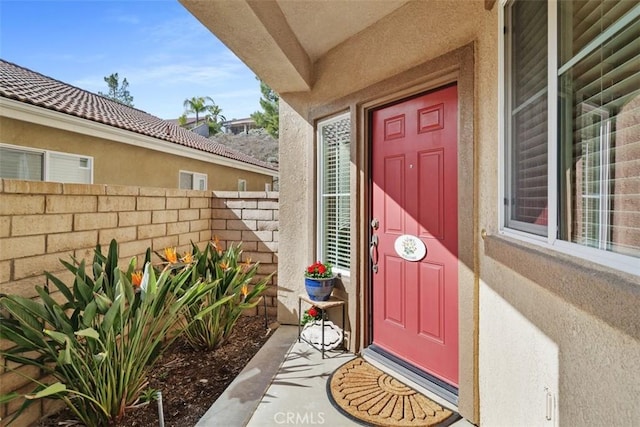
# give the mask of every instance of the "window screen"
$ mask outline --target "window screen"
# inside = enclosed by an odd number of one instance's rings
[[[193,175],[192,173],[180,172],[179,179],[179,188],[182,189],[186,189],[190,190],[193,189]]]
[[[207,175],[193,172],[180,171],[179,176],[179,189],[196,190],[207,190]]]
[[[509,83],[507,104],[508,112],[507,122],[509,143],[508,148],[506,195],[507,222],[510,227],[543,235],[547,235],[547,134],[547,7],[546,2],[524,1],[513,3],[508,9],[507,21],[508,33],[507,41]]]
[[[27,180],[35,180],[39,181],[43,180],[43,162],[44,154],[40,152],[35,152],[22,150],[0,146],[0,178]]]

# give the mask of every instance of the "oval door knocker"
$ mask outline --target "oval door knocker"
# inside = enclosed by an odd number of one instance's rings
[[[414,262],[419,261],[425,257],[427,252],[426,246],[418,237],[411,235],[401,235],[395,240],[394,249],[399,256],[406,260]]]

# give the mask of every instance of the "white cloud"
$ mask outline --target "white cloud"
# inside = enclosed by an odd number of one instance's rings
[[[260,96],[259,83],[252,72],[207,29],[184,10],[161,22],[150,23],[146,16],[134,11],[112,9],[106,15],[107,20],[121,24],[115,24],[126,38],[120,49],[105,50],[105,55],[92,43],[90,54],[85,57],[78,55],[59,59],[68,63],[93,62],[92,67],[77,67],[73,73],[73,78],[69,83],[95,93],[107,90],[104,77],[114,72],[127,79],[135,107],[162,118],[175,118],[181,114],[184,99],[194,96],[211,96],[223,110],[223,114],[229,119],[246,117],[260,108],[258,101]]]

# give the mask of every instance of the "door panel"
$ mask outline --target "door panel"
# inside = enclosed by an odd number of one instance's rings
[[[385,256],[385,274],[386,274],[384,291],[385,293],[385,310],[384,315],[385,321],[395,322],[399,326],[405,327],[405,320],[404,316],[405,312],[404,283],[404,271],[401,258],[397,257]],[[399,293],[399,297],[395,296]]]
[[[419,298],[419,304],[422,309],[419,314],[419,325],[418,332],[425,336],[442,343],[443,337],[444,289],[444,270],[443,265],[427,263],[420,263],[420,281],[423,285],[420,287]]]
[[[405,203],[404,198],[404,171],[405,167],[404,156],[399,156],[385,159],[384,169],[385,182],[389,182],[386,191],[384,202],[385,217],[390,218],[385,223],[385,230],[390,233],[402,233],[404,228],[403,224],[404,218],[402,214]]]
[[[458,384],[458,270],[457,154],[457,86],[450,86],[374,111],[372,117],[372,215],[379,220],[379,229],[374,231],[378,238],[378,271],[373,273],[373,343],[417,367],[455,386]],[[427,248],[427,254],[422,260],[408,261],[395,252],[394,245],[396,239],[403,234],[417,235]]]
[[[421,197],[418,201],[419,211],[418,217],[420,230],[419,235],[426,238],[433,237],[443,239],[444,217],[443,189],[444,181],[444,152],[441,148],[440,149],[419,153],[419,193]]]

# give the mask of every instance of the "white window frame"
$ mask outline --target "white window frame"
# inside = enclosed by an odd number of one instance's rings
[[[203,191],[206,191],[208,188],[208,175],[206,174],[191,171],[183,170],[179,170],[178,181],[178,188],[182,189],[180,186],[180,178],[182,174],[192,175],[192,186],[191,190],[202,190],[199,188],[194,188],[199,181],[204,181],[204,187]],[[184,189],[187,190],[189,189]]]
[[[89,169],[90,173],[89,174],[90,182],[80,184],[93,184],[94,180],[94,158],[91,156],[83,155],[72,153],[49,150],[35,148],[2,143],[0,143],[0,147],[21,151],[42,154],[43,163],[42,166],[42,177],[41,181],[46,182],[52,182],[50,177],[51,175],[51,154],[56,155],[81,159],[87,159],[88,166],[84,167],[78,167],[82,169]],[[68,183],[75,183],[73,182],[65,182]]]
[[[241,192],[248,191],[246,190],[247,186],[247,182],[246,179],[238,179],[238,191]]]
[[[607,185],[602,185],[609,182],[610,148],[611,148],[610,131],[611,122],[609,118],[609,113],[600,107],[596,107],[582,102],[581,107],[583,111],[600,117],[600,141],[604,143],[604,148],[599,149],[596,156],[598,160],[599,175],[600,177],[597,194],[587,194],[587,192],[581,196],[584,199],[594,199],[598,200],[599,210],[597,221],[598,227],[597,236],[591,238],[596,241],[599,249],[606,250],[606,231],[609,226],[609,218],[606,212],[610,209],[609,192]],[[595,156],[587,151],[584,155],[585,159],[585,164],[589,164],[589,158]],[[595,247],[592,245],[584,244],[586,246]],[[587,172],[583,178],[587,178]],[[606,206],[603,210],[602,206]],[[589,238],[589,236],[584,237]]]
[[[505,66],[508,60],[505,46],[506,30],[505,9],[513,0],[501,0],[498,15],[498,44],[499,48],[498,97],[499,154],[498,161],[499,180],[498,215],[499,222],[498,227],[500,234],[568,255],[577,257],[635,275],[640,275],[640,259],[634,257],[557,239],[558,185],[558,126],[557,122],[558,76],[562,70],[558,69],[558,50],[557,46],[558,30],[558,0],[548,0],[548,118],[548,215],[547,236],[541,236],[513,229],[508,227],[504,204],[507,197],[505,185],[506,175],[506,155],[509,142],[505,131],[508,108],[506,97],[509,82],[505,72]],[[617,28],[611,27],[593,40],[589,45],[598,44],[607,37],[606,34],[617,32]],[[572,61],[562,68],[572,65],[577,61]],[[583,59],[579,54],[577,60]],[[637,12],[639,6],[633,10]]]
[[[84,167],[82,166],[78,166],[79,169],[89,170],[90,182],[87,184],[93,184],[93,158],[89,156],[86,156],[69,153],[65,153],[50,151],[45,151],[44,155],[45,159],[45,165],[44,169],[46,181],[51,181],[51,155],[60,155],[68,157],[73,157],[79,159],[87,159],[88,166]]]
[[[324,248],[326,243],[324,239],[324,234],[322,231],[324,227],[323,214],[324,205],[323,202],[323,183],[324,161],[322,142],[322,137],[321,130],[323,126],[345,119],[352,119],[348,111],[318,122],[316,130],[317,150],[316,148],[317,158],[317,225],[316,234],[317,246],[316,250],[318,260],[324,252]],[[350,277],[350,270],[342,268],[338,266],[332,266],[332,271],[346,277]],[[350,240],[352,237],[352,222],[350,217],[349,223],[350,231]],[[349,263],[351,266],[351,252],[349,255]],[[349,182],[351,175],[351,170],[349,176]],[[321,260],[324,262],[327,260]]]
[[[509,218],[505,214],[505,208],[504,203],[511,198],[507,191],[505,170],[507,165],[511,169],[511,156],[506,157],[510,150],[506,143],[501,143],[499,150],[499,162],[503,160],[510,164],[500,166],[500,197],[499,202],[500,224],[517,233],[537,239],[543,239],[541,231],[545,229],[549,230],[551,225],[549,218],[546,226],[528,223]],[[506,31],[499,31],[499,41],[500,45],[499,54],[499,112],[499,126],[501,141],[506,141],[507,135],[511,135],[511,128],[507,128],[507,123],[511,125],[511,120],[505,120],[506,116],[511,116],[515,110],[512,111],[511,100],[506,97],[507,92],[506,88],[511,86],[511,75],[505,75],[506,66],[512,60],[505,55]],[[501,0],[501,6],[499,12],[500,29],[506,28],[506,20],[504,11],[509,4],[514,2],[511,0]],[[546,92],[548,100],[547,108],[549,108],[552,87],[547,85],[546,89],[535,94],[532,98],[538,98]],[[551,30],[548,29],[548,56],[550,57],[555,50],[551,51]],[[530,104],[531,99],[519,107],[520,110]],[[509,223],[517,225],[518,229],[509,227]],[[547,199],[548,213],[551,208]],[[546,197],[551,198],[549,192]],[[509,45],[508,52],[512,51]],[[551,150],[550,144],[547,151]],[[552,171],[548,170],[548,176]],[[548,128],[548,133],[552,129]]]

